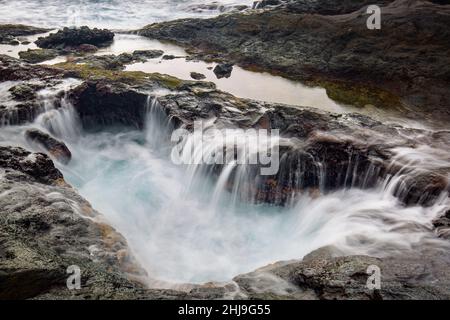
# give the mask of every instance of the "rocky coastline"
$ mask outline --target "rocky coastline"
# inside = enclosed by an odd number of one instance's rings
[[[437,249],[424,242],[406,254],[386,257],[344,256],[334,247],[317,249],[299,261],[279,262],[236,277],[228,283],[211,283],[167,290],[148,289],[148,276],[134,256],[123,236],[107,224],[104,218],[64,180],[53,161],[70,161],[70,151],[64,143],[48,134],[31,130],[26,136],[43,149],[43,153],[34,153],[15,146],[0,146],[0,299],[387,299],[450,299],[449,248]],[[182,80],[163,74],[124,71],[124,66],[132,62],[162,56],[164,52],[136,51],[132,54],[99,56],[92,55],[102,44],[113,40],[114,34],[106,30],[96,30],[100,37],[92,36],[90,29],[82,29],[87,38],[74,43],[72,31],[66,29],[37,42],[43,50],[51,50],[56,56],[71,52],[78,53],[74,60],[51,66],[32,64],[39,60],[0,55],[0,83],[17,82],[9,91],[10,101],[0,104],[0,126],[31,123],[44,111],[37,92],[45,88],[55,88],[66,79],[76,79],[80,83],[71,90],[58,92],[72,103],[84,129],[123,125],[138,129],[144,128],[146,100],[154,92],[164,90],[155,97],[174,130],[181,127],[192,130],[194,120],[214,118],[218,128],[253,128],[280,129],[280,135],[295,141],[281,147],[281,171],[260,181],[251,191],[252,198],[260,202],[283,206],[293,195],[305,192],[328,192],[351,186],[370,189],[380,180],[403,174],[402,187],[393,191],[402,206],[431,206],[444,194],[450,194],[450,168],[430,167],[425,170],[404,172],[401,166],[393,165],[396,147],[414,148],[423,144],[439,148],[450,147],[450,130],[433,131],[386,124],[361,114],[336,114],[308,107],[291,106],[239,98],[217,89],[213,82]],[[450,23],[450,6],[428,1],[382,1],[385,17],[383,30],[373,32],[366,29],[364,10],[369,1],[314,1],[264,1],[254,10],[235,12],[204,20],[188,19],[151,25],[139,30],[139,34],[156,39],[173,41],[187,47],[192,57],[240,65],[251,69],[268,71],[311,84],[321,84],[337,102],[407,110],[414,114],[448,123],[450,119],[450,76],[449,33],[441,28]],[[0,26],[0,41],[10,44],[16,36],[43,32],[40,28]],[[449,210],[427,227],[428,231],[444,239],[449,239]],[[82,290],[72,291],[66,288],[67,268],[72,265],[82,266]],[[382,290],[367,289],[367,267],[378,264],[384,272]],[[328,169],[324,177],[318,169],[317,162]]]
[[[379,1],[383,19],[381,30],[369,30],[366,26],[366,8],[370,1],[321,1],[280,1],[278,6],[251,11],[245,14],[233,13],[210,19],[185,19],[148,25],[136,33],[147,37],[174,42],[187,47],[192,54],[204,59],[232,62],[253,70],[261,70],[313,84],[319,84],[327,89],[328,95],[337,101],[360,106],[371,105],[385,109],[399,108],[406,117],[418,112],[421,116],[446,121],[450,120],[448,95],[449,77],[448,44],[450,40],[448,32],[442,32],[450,22],[450,7],[439,2],[402,0],[392,1]]]

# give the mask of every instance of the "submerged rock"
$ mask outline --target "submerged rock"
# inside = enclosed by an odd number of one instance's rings
[[[191,78],[197,80],[201,80],[206,79],[206,76],[204,74],[195,72],[191,72],[190,74]]]
[[[164,54],[164,51],[160,50],[136,50],[133,52],[133,56],[138,58],[142,58],[144,60],[150,59],[154,59],[160,57]]]
[[[71,47],[83,45],[87,44],[89,45],[93,45],[98,47],[107,45],[112,42],[114,37],[114,33],[106,29],[96,29],[98,28],[91,29],[86,26],[79,28],[65,28],[61,30],[46,37],[42,37],[38,39],[35,43],[41,48],[52,49],[63,49],[67,47]]]
[[[25,132],[26,138],[31,142],[43,147],[52,157],[64,164],[68,164],[70,162],[72,155],[70,151],[66,145],[62,142],[39,130],[35,129],[30,129]]]
[[[161,58],[164,60],[172,60],[176,59],[183,58],[182,56],[169,55],[165,55]]]

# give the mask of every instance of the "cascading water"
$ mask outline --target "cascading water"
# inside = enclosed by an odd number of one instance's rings
[[[252,188],[253,182],[250,166],[232,162],[220,167],[200,164],[176,165],[171,160],[170,134],[174,127],[155,98],[148,98],[146,129],[141,131],[124,128],[111,128],[98,132],[86,132],[82,130],[75,111],[65,98],[59,98],[56,108],[54,99],[45,94],[43,100],[48,101],[45,110],[31,125],[2,127],[1,144],[13,144],[33,148],[23,137],[23,132],[30,127],[39,128],[66,142],[73,156],[69,165],[57,164],[71,184],[126,237],[137,258],[152,278],[165,281],[164,287],[170,287],[170,283],[201,283],[207,281],[228,281],[234,276],[280,260],[299,259],[313,250],[326,245],[334,245],[344,254],[365,254],[382,256],[424,245],[443,245],[431,231],[431,222],[448,204],[444,197],[431,207],[403,207],[392,193],[392,189],[381,182],[373,188],[363,190],[350,185],[345,189],[323,194],[302,193],[291,203],[283,207],[250,201],[241,195]],[[202,153],[209,157],[218,150],[218,139],[212,134],[204,139]],[[192,134],[185,137],[182,156],[200,157],[200,152],[187,153],[188,147],[200,138]],[[232,139],[242,132],[230,130]],[[389,179],[388,185],[396,183]],[[152,282],[152,286],[162,285]]]

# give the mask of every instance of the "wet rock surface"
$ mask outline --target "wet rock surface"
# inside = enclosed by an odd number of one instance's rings
[[[258,284],[261,279],[271,279],[275,284],[287,283],[286,289],[296,293],[306,299],[345,300],[360,300],[437,299],[449,299],[448,287],[450,283],[450,275],[446,270],[446,266],[449,262],[449,255],[444,251],[419,251],[413,254],[388,257],[382,259],[366,256],[359,256],[335,257],[336,253],[332,248],[326,247],[317,250],[304,257],[303,261],[280,263],[266,267],[249,274],[239,276],[234,279],[245,291],[249,295],[258,298],[265,295],[258,292]],[[369,265],[379,267],[381,278],[381,289],[370,289],[367,285],[370,274],[368,270]]]
[[[201,57],[232,61],[247,68],[265,70],[299,80],[321,84],[328,90],[332,91],[336,97],[345,96],[344,103],[360,100],[361,92],[370,92],[368,99],[362,105],[369,103],[381,108],[399,108],[407,106],[409,114],[416,112],[435,119],[450,119],[448,94],[449,82],[449,34],[445,31],[450,22],[450,7],[424,1],[397,0],[382,2],[382,30],[369,30],[366,25],[368,1],[295,1],[270,9],[258,10],[245,14],[230,14],[211,19],[187,19],[150,25],[139,31],[141,35],[153,38],[173,41],[186,46]]]
[[[20,36],[25,36],[38,34],[43,33],[50,31],[47,29],[34,27],[17,24],[8,24],[4,25],[0,25],[0,44],[15,45],[21,44],[16,38]]]
[[[35,129],[28,129],[25,133],[27,139],[33,143],[43,147],[51,156],[64,164],[66,164],[70,162],[72,155],[70,151],[66,145],[62,142],[39,130]]]
[[[56,50],[46,49],[29,49],[26,51],[19,52],[19,54],[20,58],[25,61],[31,63],[38,63],[55,58],[59,55],[57,51]]]
[[[190,74],[191,78],[197,80],[201,80],[206,79],[206,76],[204,74],[195,72],[191,72]]]
[[[129,251],[125,239],[112,228],[103,222],[101,216],[93,210],[88,202],[79,196],[75,190],[65,183],[61,174],[46,155],[31,153],[20,148],[0,147],[0,205],[2,209],[0,216],[0,299],[26,299],[30,298],[73,299],[132,299],[181,298],[185,294],[167,290],[147,290],[136,280],[146,276]],[[66,269],[74,264],[81,268],[82,290],[69,290],[66,285],[67,276]],[[129,281],[134,277],[135,281]]]
[[[215,67],[213,71],[217,77],[218,79],[225,78],[229,78],[231,75],[233,68],[233,64],[227,63],[223,63],[225,64],[219,64]]]
[[[59,70],[55,68],[44,66],[27,64],[20,60],[11,57],[6,55],[0,55],[0,81],[23,81],[33,79],[38,79],[42,81],[51,81],[55,79],[62,78],[65,76],[63,70]]]
[[[386,125],[367,116],[356,114],[334,114],[310,108],[291,107],[279,104],[267,103],[237,98],[231,95],[216,90],[214,85],[208,82],[186,81],[157,74],[133,73],[119,71],[126,62],[133,59],[133,55],[124,54],[118,56],[86,57],[78,72],[79,64],[62,64],[65,69],[63,73],[88,80],[67,94],[73,104],[85,128],[121,124],[141,129],[144,125],[148,92],[160,88],[179,91],[161,96],[157,99],[175,127],[184,126],[191,129],[194,120],[217,117],[215,124],[219,127],[279,129],[282,137],[297,140],[281,147],[281,162],[279,172],[274,176],[259,177],[259,166],[253,167],[255,185],[245,197],[258,201],[284,205],[292,196],[310,190],[331,191],[346,187],[372,188],[381,180],[405,170],[403,165],[390,166],[394,148],[403,146],[414,147],[425,144],[439,148],[449,144],[448,136],[443,135],[438,139],[435,133],[419,130],[409,137],[408,129]],[[448,187],[447,167],[432,169],[417,173],[407,170],[394,193],[405,205],[432,205]],[[220,166],[214,170],[220,172]]]
[[[23,61],[4,55],[0,55],[0,82],[6,82],[17,83],[8,90],[13,98],[14,102],[10,101],[4,105],[0,102],[0,124],[3,125],[7,124],[11,125],[22,124],[28,122],[33,121],[38,114],[42,112],[42,105],[37,96],[38,91],[47,87],[53,87],[59,83],[68,76],[63,70],[45,66],[28,64]]]
[[[9,90],[16,100],[30,100],[35,98],[36,96],[36,88],[32,86],[25,84],[21,84],[13,87],[9,89]]]
[[[136,50],[133,52],[133,56],[142,58],[142,60],[153,59],[161,57],[164,53],[164,51],[160,50]]]
[[[46,37],[41,37],[35,42],[39,48],[54,49],[64,49],[72,47],[76,47],[82,45],[93,45],[98,47],[110,44],[114,37],[114,33],[105,29],[96,29],[98,28],[91,29],[86,26],[78,28],[65,28]]]
[[[148,97],[144,94],[131,90],[126,85],[113,85],[107,81],[96,82],[92,81],[83,84],[72,91],[69,96],[85,128],[92,128],[116,124],[127,125],[138,128],[143,128],[144,124],[144,116],[145,112],[144,107]]]
[[[450,239],[450,209],[444,213],[444,214],[433,221],[433,224],[439,236],[446,239]]]
[[[1,168],[14,170],[27,175],[29,180],[33,180],[40,183],[49,184],[57,184],[63,177],[61,173],[54,166],[51,160],[46,155],[37,153],[38,154],[33,154],[21,148],[16,148],[0,147],[1,154],[0,163]]]
[[[243,298],[286,299],[426,299],[449,298],[448,251],[424,248],[413,250],[415,254],[381,258],[363,256],[337,257],[327,251],[314,252],[300,262],[280,263],[235,278],[233,284],[197,286],[184,292],[168,290],[149,290],[132,279],[142,279],[145,275],[129,252],[125,239],[102,220],[101,216],[67,184],[48,156],[12,147],[0,147],[0,196],[0,238],[0,298],[73,299],[166,299],[192,298],[196,299]],[[281,171],[275,175],[261,179],[257,174],[259,168],[255,168],[255,188],[248,191],[253,200],[282,206],[295,192],[325,192],[352,186],[367,188],[374,186],[378,180],[405,173],[404,181],[411,186],[400,190],[398,196],[405,205],[430,204],[448,189],[447,168],[429,168],[419,174],[405,170],[401,163],[392,165],[396,147],[417,147],[422,144],[445,149],[450,143],[448,131],[435,132],[387,124],[359,114],[336,114],[305,107],[295,107],[238,98],[218,90],[209,82],[185,81],[159,74],[129,73],[120,70],[135,55],[122,55],[102,58],[86,57],[83,63],[89,63],[89,69],[75,63],[62,64],[55,67],[35,66],[4,56],[0,56],[0,81],[19,81],[40,80],[45,86],[53,86],[65,77],[78,77],[83,83],[67,93],[67,99],[72,103],[85,129],[120,124],[143,129],[149,94],[156,90],[166,90],[156,98],[174,128],[182,127],[192,130],[194,120],[212,120],[218,128],[252,128],[279,129],[281,136],[290,140],[281,146]],[[68,265],[79,265],[82,271],[82,290],[74,292],[67,290],[65,282]],[[382,290],[374,291],[366,287],[367,267],[374,264],[382,268]],[[39,132],[34,134],[41,142],[66,154],[67,150],[50,136]],[[435,221],[436,232],[444,239],[448,233],[447,214]],[[39,87],[15,88],[16,98],[34,97]],[[31,121],[40,111],[38,106],[31,103],[27,112],[17,123]],[[325,175],[320,168],[327,168]]]

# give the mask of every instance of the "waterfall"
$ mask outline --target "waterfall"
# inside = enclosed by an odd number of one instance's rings
[[[35,123],[38,127],[47,131],[52,135],[59,139],[66,141],[71,141],[77,139],[82,133],[80,121],[78,116],[71,103],[67,99],[65,96],[59,100],[59,106],[55,109],[55,105],[47,102],[46,105],[45,112],[41,114],[36,118]]]
[[[66,147],[71,143],[76,142],[82,133],[82,129],[79,117],[73,106],[67,96],[67,92],[74,86],[79,84],[79,81],[72,79],[66,79],[53,87],[44,89],[37,92],[36,97],[28,110],[29,114],[26,117],[28,122],[24,124],[19,124],[26,121],[22,110],[21,112],[21,121],[16,120],[5,123],[0,129],[2,133],[0,137],[0,144],[7,145],[15,145],[20,146],[31,151],[45,153],[58,163],[63,162],[70,161],[71,155],[70,148]]]
[[[158,101],[157,97],[148,96],[145,106],[145,119],[144,128],[146,140],[150,147],[161,150],[169,147],[170,143],[170,135],[174,128],[171,120],[166,113],[161,105]]]
[[[300,259],[305,255],[322,246],[333,245],[343,254],[366,254],[381,257],[425,246],[446,246],[432,233],[431,221],[448,207],[448,197],[442,196],[429,206],[401,205],[397,197],[399,188],[409,189],[405,179],[448,165],[448,154],[424,148],[394,150],[396,154],[389,168],[383,168],[355,149],[335,155],[339,161],[329,161],[330,155],[315,151],[317,147],[269,134],[260,141],[253,131],[243,131],[238,128],[222,128],[214,117],[205,121],[200,130],[177,124],[155,97],[149,97],[143,107],[145,118],[144,130],[116,127],[101,131],[83,132],[75,109],[64,95],[45,94],[41,97],[43,111],[32,124],[3,127],[0,143],[28,146],[23,134],[28,128],[38,128],[65,142],[74,156],[69,164],[56,163],[65,178],[125,237],[140,263],[148,272],[151,277],[160,280],[158,287],[168,287],[181,283],[202,283],[206,281],[226,281],[241,273],[249,272],[267,264],[282,260]],[[259,157],[272,145],[280,145],[279,171],[270,175],[263,175],[261,169],[269,166],[260,164]]]

